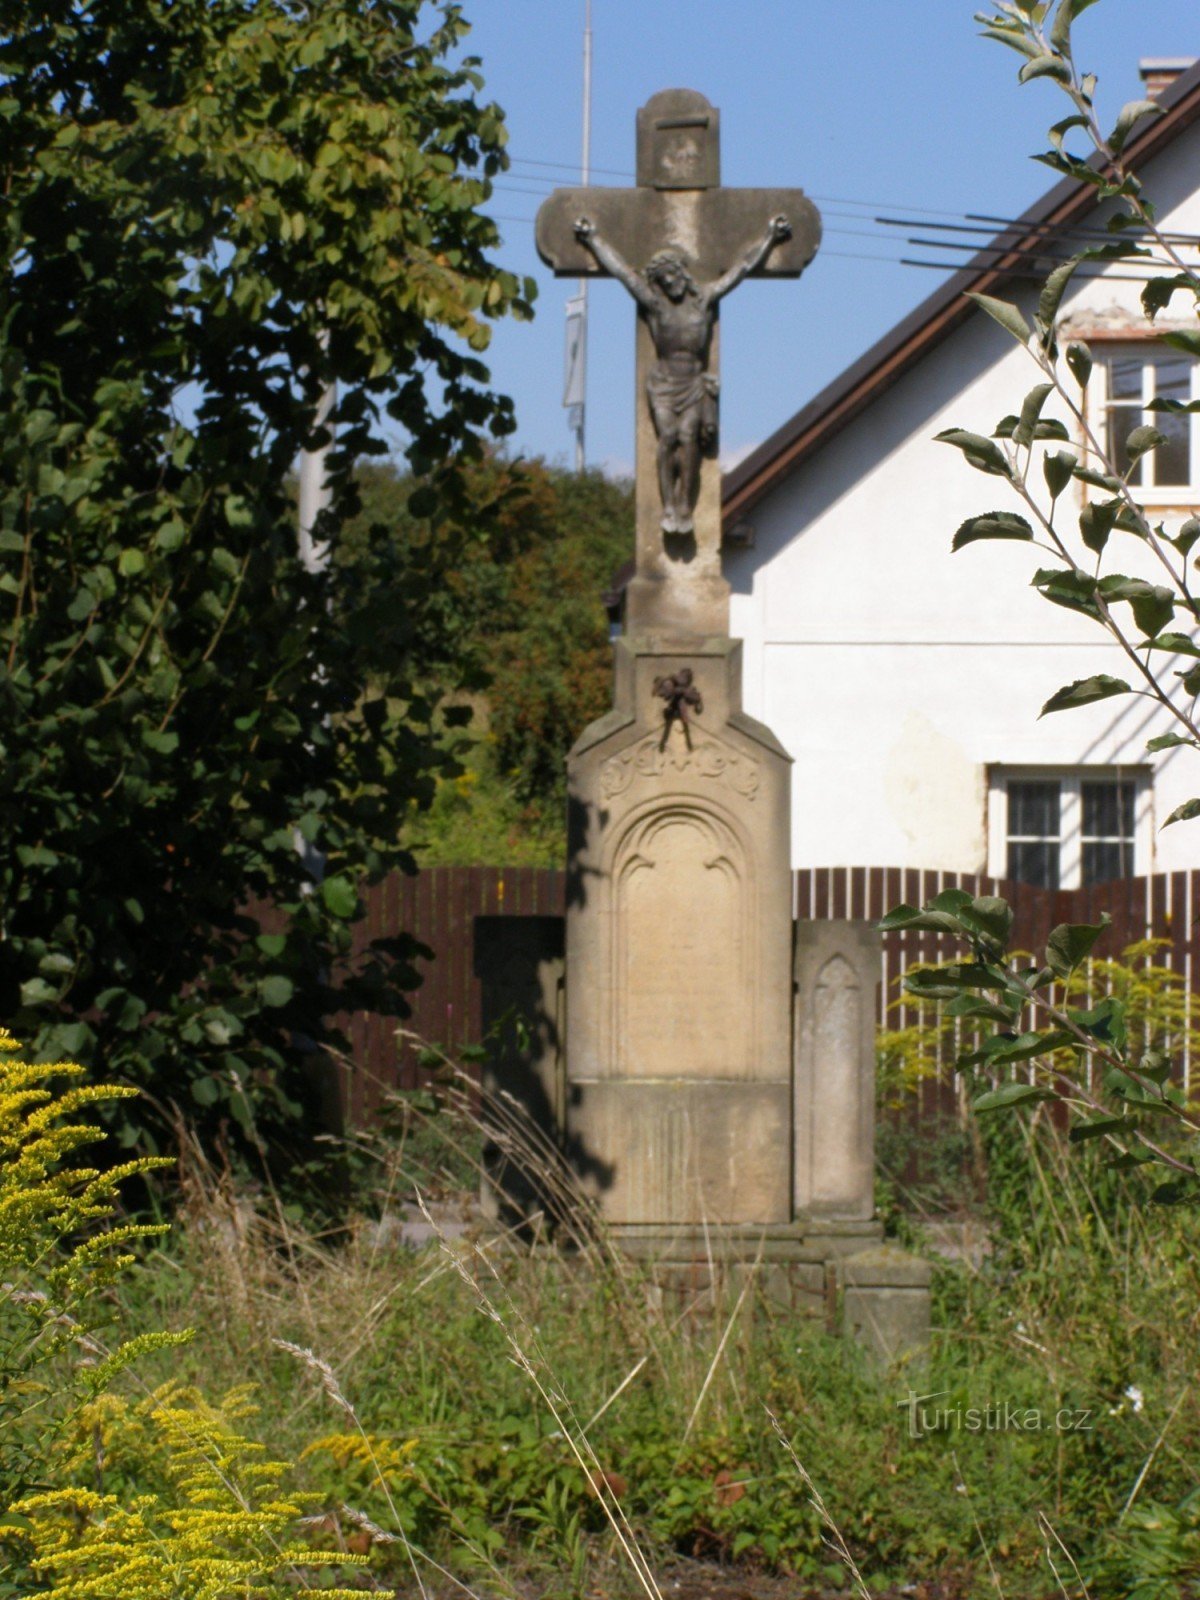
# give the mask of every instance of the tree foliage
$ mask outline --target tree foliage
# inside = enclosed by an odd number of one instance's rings
[[[430,795],[440,761],[430,700],[413,686],[433,619],[394,594],[389,607],[329,594],[297,561],[287,475],[300,447],[322,443],[315,410],[326,385],[337,383],[330,509],[319,532],[331,538],[355,505],[354,460],[381,451],[387,419],[403,427],[433,515],[459,514],[462,458],[512,428],[510,404],[488,390],[488,318],[527,313],[531,291],[488,259],[497,232],[479,209],[505,162],[502,113],[480,100],[476,62],[455,55],[466,28],[457,5],[410,0],[50,0],[36,8],[0,0],[0,157],[6,201],[0,232],[0,728],[4,781],[0,804],[0,1012],[43,1054],[74,1054],[146,1089],[162,1126],[181,1108],[259,1136],[295,1112],[301,1077],[296,1039],[321,1042],[361,885],[407,859],[396,843],[396,817]],[[375,948],[342,973],[342,1004],[397,1010],[408,975],[400,948]],[[253,898],[284,909],[286,929],[265,932],[237,909]],[[298,838],[327,861],[321,892],[309,894]]]
[[[362,507],[337,555],[352,602],[387,608],[393,592],[419,592],[420,655],[438,689],[474,690],[476,743],[468,739],[458,753],[470,752],[467,774],[444,782],[433,824],[438,836],[437,857],[459,860],[500,848],[502,865],[533,849],[562,852],[566,753],[582,729],[609,706],[612,664],[604,596],[632,547],[632,488],[594,471],[576,475],[538,459],[512,461],[491,455],[464,473],[465,514],[433,522],[408,510],[414,483],[390,464],[367,466],[360,475]],[[481,805],[504,817],[508,839],[473,827]],[[429,833],[419,821],[414,834]]]

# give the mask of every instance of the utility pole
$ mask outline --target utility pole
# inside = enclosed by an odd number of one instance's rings
[[[566,308],[567,322],[564,405],[568,410],[569,425],[575,434],[575,470],[582,473],[586,464],[586,382],[588,327],[588,279],[580,278],[576,295],[568,300]],[[592,0],[585,0],[585,18],[583,52],[583,98],[581,176],[582,187],[590,184],[591,108],[592,86]]]
[[[327,475],[327,461],[330,445],[326,443],[313,450],[302,451],[299,466],[297,535],[297,550],[300,562],[306,571],[319,577],[327,571],[330,563],[330,544],[326,541],[318,542],[314,535],[318,518],[332,501]],[[307,868],[309,880],[303,891],[310,893],[324,878],[325,858],[317,848],[306,841],[297,829],[295,833],[296,848]],[[315,428],[320,429],[329,423],[336,401],[336,384],[330,383],[324,389],[319,400],[315,417]],[[322,346],[328,348],[328,332],[322,334]]]

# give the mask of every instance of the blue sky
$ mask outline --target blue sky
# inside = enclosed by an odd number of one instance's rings
[[[1018,56],[979,37],[970,0],[640,0],[594,0],[593,182],[633,183],[635,110],[665,86],[698,88],[721,109],[724,184],[800,186],[821,206],[826,231],[821,253],[801,281],[743,284],[722,311],[722,454],[729,459],[759,442],[941,282],[945,273],[899,265],[907,232],[875,223],[880,214],[943,223],[971,212],[1014,217],[1054,182],[1051,172],[1028,158],[1045,147],[1045,129],[1070,109],[1048,82],[1017,86]],[[513,169],[499,180],[490,210],[501,220],[503,265],[540,281],[536,322],[498,328],[490,355],[494,384],[517,401],[519,452],[568,462],[573,447],[561,403],[565,303],[575,283],[553,278],[536,259],[531,218],[553,183],[576,184],[580,153],[584,0],[466,0],[471,51],[482,58],[487,91],[507,112]],[[1197,0],[1100,0],[1075,25],[1077,60],[1100,77],[1098,99],[1110,123],[1124,101],[1140,97],[1139,58],[1200,54]],[[621,288],[604,281],[592,286],[588,397],[588,462],[619,471],[632,468],[633,310]]]

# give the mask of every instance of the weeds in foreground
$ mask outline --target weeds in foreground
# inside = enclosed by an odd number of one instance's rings
[[[811,1593],[856,1582],[875,1595],[936,1577],[951,1595],[1079,1595],[1164,1600],[1200,1577],[1195,1491],[1200,1408],[1191,1385],[1200,1306],[1196,1220],[1188,1211],[1146,1214],[1128,1177],[1066,1152],[1045,1119],[982,1132],[989,1183],[976,1223],[989,1234],[990,1254],[974,1263],[942,1264],[935,1275],[935,1344],[927,1363],[880,1375],[859,1352],[772,1298],[765,1274],[720,1294],[714,1310],[686,1285],[659,1281],[616,1255],[580,1212],[578,1248],[560,1251],[544,1226],[517,1233],[462,1220],[470,1208],[443,1186],[428,1208],[442,1239],[416,1249],[402,1231],[429,1233],[414,1196],[438,1188],[440,1126],[464,1165],[486,1165],[469,1100],[444,1090],[406,1117],[407,1136],[373,1151],[375,1185],[362,1214],[338,1243],[315,1237],[281,1214],[248,1206],[226,1180],[197,1167],[177,1235],[156,1250],[138,1290],[169,1325],[186,1310],[202,1342],[172,1365],[218,1386],[254,1371],[274,1448],[295,1458],[322,1497],[333,1538],[371,1552],[373,1580],[417,1593],[417,1572],[428,1586],[575,1595],[600,1587],[644,1594],[673,1558],[737,1563],[744,1571],[792,1572]],[[296,1359],[277,1339],[316,1353],[354,1409],[330,1428],[325,1380],[297,1383]],[[772,1411],[821,1499],[816,1507],[763,1414]],[[846,1551],[829,1546],[831,1521]]]
[[[577,1596],[597,1590],[655,1600],[665,1565],[682,1557],[795,1576],[797,1594],[847,1590],[877,1596],[927,1580],[949,1595],[1168,1600],[1200,1582],[1196,1470],[1200,1409],[1192,1381],[1199,1306],[1195,1217],[1143,1210],[1129,1178],[1067,1153],[1045,1120],[984,1131],[990,1256],[937,1271],[934,1346],[927,1363],[878,1374],[858,1351],[774,1299],[765,1270],[702,1298],[703,1285],[658,1280],[615,1254],[583,1208],[575,1208],[576,1248],[564,1252],[540,1225],[523,1232],[487,1226],[446,1186],[443,1130],[461,1175],[485,1161],[472,1097],[444,1089],[403,1120],[407,1133],[372,1150],[373,1192],[336,1240],[308,1231],[265,1193],[257,1202],[190,1152],[178,1227],[109,1289],[117,1320],[130,1328],[194,1326],[190,1346],[139,1352],[136,1375],[70,1411],[58,1442],[40,1446],[69,1494],[18,1513],[36,1526],[42,1587],[66,1600],[100,1600],[115,1572],[136,1573],[138,1594],[224,1595],[244,1569],[199,1566],[198,1531],[229,1516],[221,1560],[257,1562],[264,1594],[316,1581],[319,1559],[353,1554],[368,1563],[352,1583],[399,1593]],[[570,1197],[544,1143],[535,1148],[549,1214]],[[170,1434],[183,1417],[205,1443],[190,1469],[173,1462]],[[154,1567],[112,1566],[113,1542],[170,1552]],[[518,1125],[493,1117],[489,1131],[517,1151]],[[403,1232],[431,1224],[438,1239],[416,1249]],[[71,1340],[53,1356],[63,1374],[78,1370]],[[29,1551],[29,1528],[8,1528],[8,1546]],[[191,1391],[231,1397],[217,1408]],[[422,1219],[416,1194],[435,1193]]]

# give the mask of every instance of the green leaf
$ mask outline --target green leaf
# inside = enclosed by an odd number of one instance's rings
[[[1182,734],[1171,732],[1150,738],[1145,745],[1148,753],[1157,753],[1166,749],[1189,745],[1200,749],[1200,744],[1197,740]]]
[[[1045,402],[1054,391],[1054,384],[1037,384],[1025,397],[1019,419],[1012,436],[1015,442],[1022,445],[1029,445],[1032,441]]]
[[[972,1110],[982,1112],[1008,1108],[1020,1105],[1056,1099],[1055,1092],[1042,1086],[1019,1083],[1010,1083],[976,1097],[972,1103]]]
[[[1195,357],[1200,358],[1200,330],[1187,329],[1170,331],[1159,335],[1159,342],[1181,350]]]
[[[1069,1131],[1070,1142],[1078,1143],[1122,1132],[1126,1134],[1130,1133],[1130,1118],[1123,1116],[1100,1116],[1087,1120],[1075,1121]]]
[[[1200,519],[1193,517],[1188,519],[1182,524],[1177,533],[1169,542],[1182,554],[1186,556],[1200,538]]]
[[[1037,56],[1040,52],[1039,46],[1030,40],[1013,25],[1002,26],[990,25],[983,28],[980,36],[993,39],[1029,57]],[[983,20],[979,15],[975,20]]]
[[[163,731],[147,728],[142,731],[141,742],[150,749],[162,754],[172,754],[179,746],[179,735],[172,731]]]
[[[1193,819],[1200,815],[1200,799],[1192,799],[1179,806],[1167,817],[1162,826],[1165,827],[1181,821]]]
[[[1081,465],[1075,469],[1075,475],[1077,479],[1092,486],[1105,489],[1111,494],[1117,494],[1122,488],[1121,480],[1109,474],[1099,472],[1088,467]]]
[[[952,550],[956,552],[971,543],[983,540],[1033,540],[1034,531],[1030,523],[1019,514],[1003,511],[995,511],[967,519],[957,530],[952,541]]]
[[[978,470],[1011,479],[1012,474],[1003,454],[992,440],[965,430],[949,428],[935,436],[937,442],[945,442],[962,450],[968,463]]]
[[[191,1085],[192,1096],[196,1103],[204,1108],[214,1105],[219,1100],[221,1091],[219,1081],[213,1075],[205,1075],[193,1078]]]
[[[964,926],[971,932],[1002,947],[1006,946],[1012,930],[1014,913],[1003,897],[983,896],[971,900],[959,908],[958,915]]]
[[[964,992],[945,1005],[944,1015],[964,1019],[991,1020],[1007,1027],[1011,1025],[1020,1008],[1019,1001],[1007,1006],[976,994]]]
[[[132,547],[128,547],[122,551],[118,560],[118,571],[125,576],[134,576],[145,570],[146,560],[142,550]]]
[[[1019,70],[1018,77],[1019,82],[1024,83],[1043,77],[1051,77],[1063,83],[1070,83],[1070,70],[1060,56],[1049,53],[1042,53],[1031,59]]]
[[[1065,346],[1064,357],[1070,370],[1082,389],[1086,387],[1093,369],[1093,358],[1087,345],[1081,341],[1071,341]]]
[[[1050,934],[1046,948],[1046,962],[1058,978],[1065,979],[1088,957],[1098,940],[1111,923],[1111,917],[1105,912],[1097,924],[1059,924]]]
[[[1080,263],[1080,257],[1076,256],[1053,269],[1047,278],[1040,294],[1037,314],[1040,324],[1048,331],[1053,329],[1063,295],[1070,280]]]
[[[1071,28],[1074,22],[1095,0],[1061,0],[1049,33],[1049,41],[1053,48],[1067,54],[1071,52]]]
[[[23,982],[20,986],[21,1005],[29,1007],[38,1007],[53,1002],[57,999],[58,989],[39,976],[35,976]]]
[[[408,504],[408,510],[411,516],[418,519],[423,519],[433,516],[438,508],[438,497],[433,488],[428,485],[422,485],[417,487],[409,497]]]
[[[272,974],[260,980],[258,986],[258,992],[264,1004],[269,1007],[280,1007],[286,1005],[291,999],[294,992],[294,985],[288,977],[280,974]]]
[[[1200,658],[1200,645],[1189,636],[1176,632],[1166,632],[1149,641],[1149,647],[1195,658]]]
[[[1175,293],[1183,290],[1194,291],[1196,285],[1191,275],[1184,272],[1152,278],[1141,290],[1141,300],[1144,312],[1149,320],[1153,321],[1159,312],[1168,306]]]
[[[270,959],[276,959],[283,954],[286,944],[286,936],[282,934],[261,934],[256,937],[255,943],[259,950]]]
[[[1067,117],[1052,125],[1048,131],[1048,135],[1054,148],[1060,152],[1063,148],[1063,140],[1067,132],[1075,128],[1086,128],[1089,124],[1088,118],[1080,112]]]
[[[1044,705],[1039,715],[1043,716],[1050,713],[1073,708],[1131,692],[1131,687],[1127,682],[1104,674],[1098,674],[1091,677],[1073,682],[1056,692]]]
[[[969,292],[966,297],[974,302],[990,317],[1022,344],[1026,344],[1029,340],[1032,332],[1017,307],[1008,302],[985,294]]]
[[[1168,442],[1166,436],[1151,425],[1142,425],[1132,430],[1126,440],[1126,449],[1132,462],[1163,444]]]
[[[1113,574],[1099,580],[1098,590],[1106,601],[1125,601],[1129,603],[1138,629],[1149,638],[1159,633],[1174,616],[1174,593],[1170,588]]]
[[[1124,149],[1129,136],[1136,124],[1148,116],[1161,116],[1165,108],[1156,101],[1145,99],[1128,102],[1122,109],[1112,132],[1107,141],[1114,154],[1120,154]]]
[[[1097,579],[1077,569],[1038,569],[1030,583],[1048,600],[1067,609],[1080,612],[1098,622],[1101,615],[1096,601]]]
[[[1005,977],[997,968],[985,963],[949,963],[933,968],[910,969],[905,976],[904,987],[907,992],[930,999],[951,999],[964,990],[985,988],[1005,988]]]
[[[1073,453],[1066,451],[1058,451],[1053,454],[1047,453],[1043,458],[1043,471],[1046,483],[1052,497],[1055,501],[1070,483],[1073,478],[1078,459]]]
[[[354,917],[358,909],[358,895],[354,884],[344,876],[333,875],[324,879],[321,884],[321,896],[325,905],[334,916],[347,921]]]
[[[224,498],[224,511],[226,520],[230,528],[236,530],[245,530],[253,527],[255,519],[253,507],[244,495],[232,493]]]
[[[1085,545],[1097,554],[1102,553],[1116,521],[1118,506],[1116,502],[1100,502],[1090,501],[1084,506],[1079,519],[1080,535]]]
[[[957,913],[972,903],[972,896],[965,890],[947,889],[932,899],[921,910],[903,903],[889,912],[877,925],[882,931],[890,931],[908,928],[920,930],[945,932],[957,935],[962,932]]]
[[[1044,1032],[1032,1031],[989,1050],[989,1061],[994,1065],[1009,1065],[1051,1054],[1065,1048],[1078,1048],[1078,1041],[1069,1032],[1052,1030]]]

